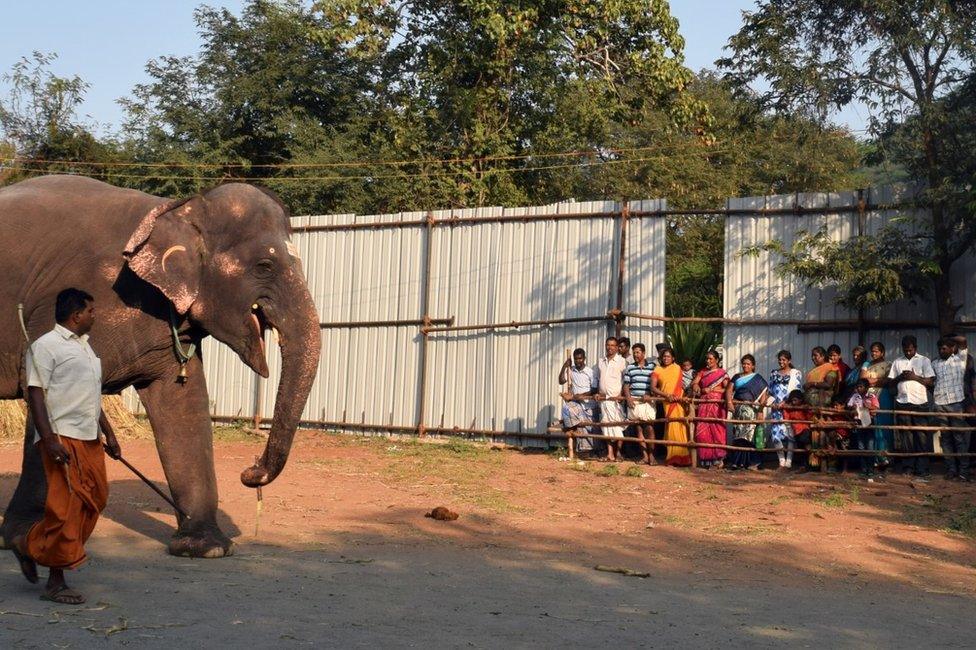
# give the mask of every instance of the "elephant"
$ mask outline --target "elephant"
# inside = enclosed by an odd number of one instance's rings
[[[138,391],[153,430],[157,449],[172,496],[186,517],[177,514],[177,528],[167,546],[170,554],[195,557],[220,557],[232,553],[233,542],[219,529],[216,518],[218,501],[209,400],[199,344],[209,334],[230,347],[256,374],[269,377],[263,334],[272,328],[278,336],[282,360],[280,382],[268,439],[262,457],[241,472],[241,482],[251,488],[271,483],[283,469],[318,367],[320,348],[319,319],[293,242],[287,208],[269,190],[242,183],[227,183],[186,199],[171,200],[73,175],[49,175],[26,180],[0,188],[0,399],[23,397],[25,390],[24,357],[26,346],[16,311],[20,303],[31,341],[53,328],[55,296],[66,287],[82,288],[93,296],[97,316],[89,342],[103,364],[103,393],[114,394],[131,385]],[[0,529],[5,544],[42,516],[46,484],[30,421],[25,434],[23,470]]]

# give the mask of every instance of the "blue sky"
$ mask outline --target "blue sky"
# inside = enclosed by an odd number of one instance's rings
[[[122,118],[122,111],[115,100],[129,94],[133,86],[147,79],[144,68],[147,61],[160,55],[190,55],[198,50],[200,41],[193,18],[193,10],[203,2],[195,0],[35,0],[12,3],[4,9],[4,24],[0,31],[0,71],[7,71],[19,58],[37,50],[59,54],[54,70],[59,76],[79,75],[91,85],[81,112],[99,125],[117,128]],[[741,11],[753,6],[753,0],[671,0],[672,13],[679,19],[686,42],[686,62],[694,70],[712,66],[715,59],[723,55],[722,48],[741,23]],[[864,112],[851,109],[837,116],[836,120],[855,129],[864,128]],[[206,4],[239,12],[245,0],[207,0]]]

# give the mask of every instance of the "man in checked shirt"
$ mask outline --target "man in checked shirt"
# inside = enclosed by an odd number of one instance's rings
[[[966,339],[960,335],[939,338],[938,346],[939,358],[934,360],[932,364],[935,375],[934,396],[935,410],[936,414],[965,412],[972,402],[972,395],[966,394],[968,353]],[[968,453],[970,444],[971,432],[967,430],[942,430],[940,436],[943,453]],[[946,480],[970,481],[969,457],[947,457],[946,462]],[[961,427],[968,426],[967,418],[948,417],[935,415],[933,425],[943,427]]]

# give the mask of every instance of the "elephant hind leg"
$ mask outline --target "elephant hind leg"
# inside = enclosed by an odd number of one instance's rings
[[[0,526],[0,548],[9,549],[13,538],[24,533],[36,522],[44,516],[47,485],[39,446],[34,444],[35,428],[29,412],[25,429],[23,460],[21,472],[18,484],[4,514],[3,522]]]

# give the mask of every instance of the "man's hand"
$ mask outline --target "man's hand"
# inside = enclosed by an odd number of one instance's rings
[[[106,453],[112,458],[116,460],[121,459],[121,448],[114,434],[106,437],[104,445]]]
[[[55,462],[63,464],[70,462],[70,454],[67,450],[56,437],[52,437],[43,442],[44,449]]]

